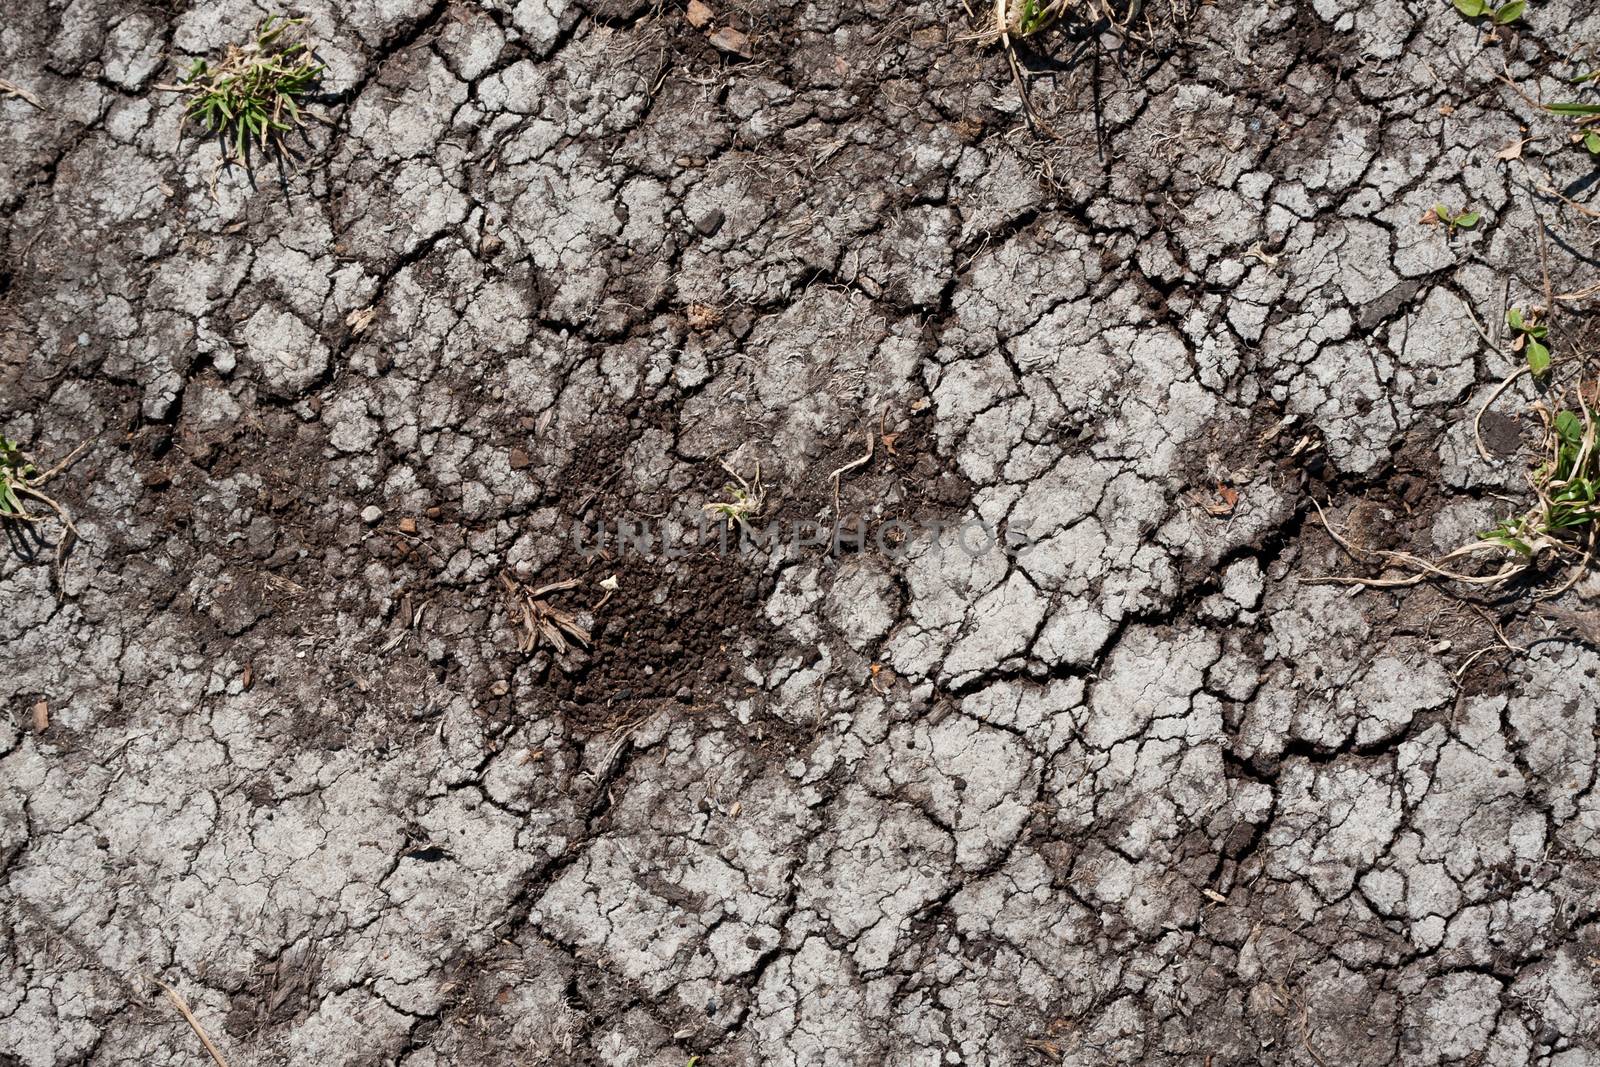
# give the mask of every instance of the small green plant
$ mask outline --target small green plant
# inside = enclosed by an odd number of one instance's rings
[[[1481,218],[1481,213],[1464,209],[1458,213],[1454,212],[1442,203],[1437,203],[1423,218],[1424,223],[1443,223],[1447,228],[1448,236],[1453,237],[1457,230],[1471,230],[1477,226]]]
[[[36,467],[26,457],[15,442],[0,435],[0,517],[32,521],[33,517],[28,514],[19,496],[19,491],[28,492],[29,479],[37,473]]]
[[[1485,0],[1453,0],[1455,8],[1469,19],[1487,18],[1496,26],[1508,25],[1520,19],[1527,9],[1526,0],[1512,0],[1497,7]]]
[[[714,501],[703,505],[702,510],[711,517],[732,523],[748,533],[749,527],[748,520],[759,515],[764,507],[764,492],[761,481],[760,467],[757,463],[752,481],[747,481],[725,464],[722,466],[735,481],[724,486],[723,491],[730,498],[723,501]]]
[[[1479,534],[1482,541],[1509,550],[1529,560],[1541,551],[1552,550],[1560,554],[1573,554],[1581,549],[1586,556],[1593,552],[1600,515],[1600,455],[1596,448],[1596,421],[1580,393],[1578,411],[1563,409],[1552,414],[1542,405],[1537,409],[1544,423],[1544,448],[1548,457],[1533,472],[1529,479],[1537,501],[1524,515],[1501,521],[1494,529]]]
[[[59,584],[67,550],[79,535],[76,527],[67,511],[40,487],[71,464],[89,447],[86,441],[55,466],[41,472],[28,454],[24,453],[16,442],[0,435],[0,521],[32,524],[41,522],[46,516],[31,512],[24,501],[31,501],[49,507],[68,532],[57,541],[54,574]]]
[[[309,47],[298,35],[304,20],[273,15],[258,24],[250,43],[229,46],[225,57],[215,65],[196,58],[178,88],[193,95],[184,119],[198,121],[206,134],[220,137],[225,151],[243,162],[252,143],[264,150],[283,151],[281,135],[303,124],[298,99],[308,94],[325,68],[312,59]]]
[[[1017,36],[1025,38],[1045,30],[1056,21],[1058,5],[1047,0],[1042,9],[1036,0],[1024,0],[1015,13],[1016,28],[1015,32]]]
[[[1065,19],[1084,25],[1101,24],[1119,26],[1135,16],[1141,4],[1117,0],[996,0],[995,8],[999,31],[1014,38],[1027,38],[1043,32]]]
[[[1374,553],[1385,565],[1411,572],[1403,577],[1326,576],[1302,580],[1311,583],[1332,583],[1373,588],[1400,588],[1440,579],[1474,586],[1495,587],[1529,573],[1540,559],[1551,557],[1574,564],[1564,584],[1543,596],[1559,595],[1584,576],[1600,548],[1600,450],[1597,446],[1597,425],[1591,401],[1600,396],[1600,381],[1579,382],[1566,396],[1533,406],[1544,427],[1539,452],[1545,457],[1529,471],[1528,479],[1534,501],[1523,514],[1503,520],[1468,543],[1432,560],[1408,552],[1383,550]],[[1490,573],[1469,573],[1455,569],[1460,561],[1487,555],[1500,556],[1502,566]],[[1357,558],[1367,555],[1335,532],[1323,515],[1323,524],[1338,545]]]
[[[1514,335],[1512,345],[1513,352],[1525,352],[1528,369],[1534,376],[1541,376],[1548,372],[1551,360],[1549,348],[1545,342],[1548,335],[1548,327],[1538,322],[1541,312],[1537,309],[1530,310],[1525,316],[1520,308],[1512,308],[1507,313],[1507,323]]]

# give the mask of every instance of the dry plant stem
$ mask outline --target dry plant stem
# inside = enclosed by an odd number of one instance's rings
[[[213,1060],[218,1067],[229,1067],[228,1063],[209,1037],[182,997],[171,987],[155,978],[150,979],[164,991],[166,995],[182,1015],[200,1039]]]
[[[1047,128],[1037,120],[1029,98],[1021,64],[1009,33],[1007,13],[1007,0],[995,0],[995,17],[996,29],[1016,85],[1025,120],[1031,130],[1036,132]]]
[[[540,599],[548,594],[567,590],[579,587],[583,583],[578,579],[569,579],[547,584],[526,594],[533,599]]]
[[[1505,648],[1514,653],[1525,654],[1527,649],[1516,645],[1511,641],[1499,623],[1478,605],[1469,603],[1468,606],[1484,621],[1489,624],[1498,639]]]
[[[875,439],[869,428],[866,436],[867,446],[865,454],[861,457],[834,470],[831,475],[833,486],[833,513],[835,521],[839,521],[840,481],[842,475],[867,464],[872,459],[874,452]]]
[[[1491,350],[1498,347],[1497,343],[1488,333],[1482,324],[1471,306],[1465,299],[1458,296],[1457,299],[1463,310],[1472,322],[1480,337]]]
[[[1490,645],[1479,649],[1469,655],[1454,675],[1454,679],[1458,685],[1465,674],[1476,661],[1486,654],[1496,651],[1498,646]]]
[[[37,109],[42,111],[46,109],[40,99],[33,93],[6,79],[0,78],[0,96],[13,96],[23,100]]]
[[[30,479],[31,484],[37,486],[45,483],[76,461],[93,444],[93,439],[82,443],[56,464],[43,473]]]
[[[62,585],[67,553],[75,542],[81,539],[81,535],[67,510],[50,496],[38,488],[66,469],[79,458],[94,443],[92,438],[73,449],[68,455],[41,474],[13,482],[13,489],[16,493],[33,499],[49,507],[67,531],[57,543],[54,561],[51,568],[53,579],[59,589]],[[19,513],[9,517],[25,522],[34,523],[41,521],[45,516]]]
[[[1588,299],[1600,294],[1600,283],[1595,283],[1573,292],[1558,294],[1554,297],[1557,301],[1576,302]]]
[[[1480,576],[1464,575],[1438,566],[1447,561],[1488,551],[1502,551],[1498,546],[1488,543],[1463,546],[1445,555],[1435,562],[1405,552],[1381,551],[1374,554],[1388,562],[1416,568],[1419,572],[1405,578],[1389,579],[1374,579],[1335,575],[1300,578],[1302,584],[1335,584],[1368,588],[1404,588],[1417,585],[1432,578],[1439,577],[1474,585],[1492,585],[1505,581],[1527,569],[1527,564],[1511,564],[1492,575]],[[1347,553],[1358,560],[1364,555],[1333,529],[1319,503],[1313,499],[1313,504],[1325,529],[1333,540]]]
[[[1575,391],[1585,427],[1584,437],[1576,460],[1573,467],[1575,478],[1585,469],[1597,446],[1597,423],[1585,399],[1581,385]],[[1580,561],[1567,581],[1554,590],[1540,595],[1538,599],[1550,599],[1558,596],[1574,586],[1587,571],[1588,566],[1594,557],[1599,532],[1596,523],[1592,522],[1588,526],[1588,534]],[[1551,488],[1560,489],[1571,483],[1569,479],[1542,487],[1535,485],[1542,506],[1549,506],[1548,494]],[[1555,432],[1553,423],[1547,422],[1547,435]]]
[[[1313,500],[1325,529],[1341,548],[1357,559],[1374,555],[1391,565],[1403,566],[1414,572],[1404,578],[1364,578],[1349,576],[1325,576],[1301,580],[1311,583],[1330,583],[1372,588],[1401,588],[1438,578],[1473,586],[1495,586],[1532,570],[1535,561],[1547,553],[1565,561],[1578,560],[1571,574],[1557,587],[1535,595],[1540,600],[1558,596],[1573,587],[1595,557],[1600,535],[1600,514],[1594,503],[1594,460],[1600,449],[1596,420],[1580,381],[1574,390],[1583,430],[1575,442],[1570,410],[1558,401],[1554,410],[1542,400],[1532,407],[1544,426],[1541,448],[1547,458],[1527,477],[1536,503],[1521,515],[1503,521],[1495,532],[1483,534],[1481,539],[1431,561],[1407,552],[1359,553],[1332,528],[1320,504]],[[1487,575],[1467,575],[1444,566],[1451,561],[1485,553],[1501,553],[1515,551],[1521,561],[1508,560],[1497,572]],[[1473,426],[1480,454],[1489,459],[1477,422],[1497,397],[1526,370],[1524,366],[1501,382],[1480,410]]]
[[[1302,993],[1300,1007],[1299,1028],[1304,1049],[1318,1067],[1328,1067],[1327,1061],[1320,1055],[1312,1045],[1309,1024],[1309,1009]]]
[[[1556,598],[1568,591],[1577,584],[1588,571],[1588,567],[1594,557],[1595,538],[1591,533],[1589,544],[1569,578],[1559,586],[1548,592],[1537,595],[1535,599],[1543,600]]]
[[[1600,219],[1600,211],[1575,201],[1565,195],[1551,185],[1537,185],[1536,189],[1539,193],[1553,198],[1557,200],[1588,218]]]
[[[552,606],[541,597],[545,595],[575,588],[582,584],[581,580],[571,579],[551,583],[529,591],[507,575],[501,574],[501,581],[513,599],[513,623],[522,627],[523,635],[519,642],[519,650],[526,653],[537,648],[541,640],[549,644],[559,656],[569,651],[568,637],[587,648],[592,638],[588,631],[578,624],[576,616]]]

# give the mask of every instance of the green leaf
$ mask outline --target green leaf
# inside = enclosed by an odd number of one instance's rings
[[[1458,216],[1453,220],[1454,224],[1464,229],[1470,229],[1475,227],[1481,218],[1481,214],[1476,212],[1467,212]]]
[[[1569,410],[1563,410],[1556,415],[1554,422],[1554,430],[1563,443],[1575,448],[1581,445],[1584,432],[1583,422],[1577,414]]]
[[[1488,9],[1487,0],[1453,0],[1454,5],[1459,12],[1470,18],[1476,18],[1482,16]]]
[[[1542,375],[1548,371],[1551,361],[1548,348],[1537,340],[1532,339],[1528,340],[1526,356],[1528,367],[1533,375],[1538,376]]]
[[[1500,545],[1523,555],[1532,555],[1532,549],[1524,540],[1516,536],[1516,528],[1508,521],[1502,521],[1499,526],[1491,530],[1480,532],[1478,536],[1480,540]]]
[[[1600,115],[1600,104],[1586,104],[1574,102],[1560,102],[1545,105],[1545,109],[1554,114],[1577,117]]]
[[[1513,307],[1507,311],[1507,323],[1513,330],[1520,331],[1525,331],[1525,322],[1520,309]]]
[[[1600,155],[1600,133],[1590,130],[1585,133],[1583,144],[1593,154]]]
[[[1526,9],[1526,0],[1513,0],[1513,2],[1506,4],[1494,12],[1494,22],[1498,25],[1506,25],[1515,21],[1523,15]]]

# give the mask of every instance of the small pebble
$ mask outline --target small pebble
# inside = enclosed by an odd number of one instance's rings
[[[702,236],[709,237],[714,236],[721,228],[725,219],[724,212],[719,209],[712,209],[703,216],[695,223],[695,227]]]
[[[375,505],[368,505],[361,513],[362,520],[368,525],[374,525],[378,523],[382,517],[382,512],[380,508]]]
[[[746,34],[725,26],[709,36],[709,41],[714,47],[723,52],[747,58],[751,56],[749,39]]]

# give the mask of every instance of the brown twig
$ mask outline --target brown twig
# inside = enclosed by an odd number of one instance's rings
[[[218,1067],[229,1067],[228,1063],[212,1041],[205,1030],[182,997],[171,987],[152,977],[152,981],[162,989],[200,1039],[207,1051]]]
[[[503,573],[500,579],[513,600],[512,615],[514,623],[522,628],[523,633],[519,641],[520,652],[531,652],[543,641],[551,646],[559,656],[570,649],[568,638],[585,647],[591,644],[591,633],[578,623],[577,617],[550,604],[544,598],[550,594],[576,588],[582,584],[581,579],[569,579],[546,584],[531,591]]]
[[[13,96],[23,100],[39,110],[47,110],[37,96],[31,92],[6,79],[0,78],[0,96]]]
[[[24,477],[14,472],[10,478],[11,490],[18,496],[25,496],[48,506],[67,531],[58,540],[51,573],[58,590],[64,592],[64,571],[67,554],[71,547],[81,536],[69,513],[58,501],[38,488],[74,463],[93,443],[93,437],[75,448],[65,457],[42,473]],[[20,510],[5,513],[5,518],[28,523],[40,522],[46,516],[30,514]]]
[[[869,463],[874,454],[875,438],[869,427],[866,434],[867,448],[863,456],[834,470],[831,474],[831,478],[833,485],[833,513],[835,521],[839,521],[840,482],[842,475]]]
[[[1442,578],[1474,585],[1490,585],[1505,581],[1527,569],[1527,563],[1511,565],[1491,575],[1467,575],[1446,569],[1440,565],[1456,558],[1502,550],[1490,541],[1463,546],[1433,561],[1405,552],[1383,550],[1373,553],[1391,565],[1403,565],[1415,569],[1417,573],[1397,579],[1365,578],[1341,575],[1314,576],[1300,579],[1303,584],[1337,584],[1370,588],[1404,588],[1417,585],[1432,578]],[[1320,504],[1313,498],[1312,502],[1327,533],[1342,549],[1355,558],[1362,559],[1364,553],[1356,549],[1333,529]]]

